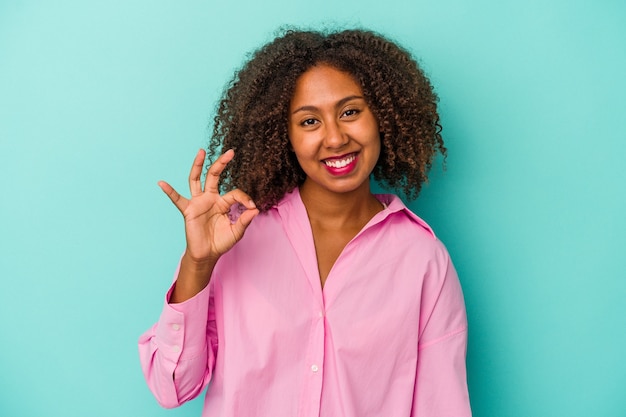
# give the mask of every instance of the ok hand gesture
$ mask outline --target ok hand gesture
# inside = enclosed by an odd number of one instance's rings
[[[192,198],[187,199],[179,194],[174,188],[164,181],[159,181],[159,186],[168,196],[184,217],[187,248],[183,257],[175,291],[180,293],[180,283],[189,288],[192,296],[204,287],[208,281],[213,268],[219,257],[233,247],[242,237],[246,229],[253,219],[259,212],[251,198],[241,190],[235,189],[223,195],[219,194],[218,183],[219,177],[224,168],[234,158],[234,150],[229,150],[221,155],[213,165],[209,168],[203,189],[201,179],[202,167],[206,155],[204,150],[199,150],[196,156],[189,177],[189,186]],[[231,223],[229,216],[229,209],[238,202],[245,208],[235,223]],[[171,298],[189,298],[188,296],[176,297]]]

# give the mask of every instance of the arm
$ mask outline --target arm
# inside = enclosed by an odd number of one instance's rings
[[[219,177],[225,167],[234,157],[234,151],[230,150],[221,155],[208,171],[204,191],[201,182],[201,175],[205,153],[202,149],[196,156],[189,177],[190,199],[184,198],[167,183],[160,180],[159,185],[168,196],[184,217],[187,246],[181,262],[177,279],[169,301],[173,303],[178,303],[187,300],[200,292],[208,283],[212,272],[219,257],[233,247],[243,236],[245,230],[259,212],[251,198],[241,190],[235,189],[223,195],[219,194]],[[232,205],[239,203],[246,208],[235,223],[231,223],[228,213]]]
[[[420,331],[420,340],[418,348],[417,374],[413,402],[412,417],[470,417],[471,413],[466,376],[467,321],[462,291],[456,272],[447,254],[444,250],[429,283],[425,284],[424,297],[422,304]]]
[[[241,239],[246,229],[258,212],[250,197],[241,190],[234,190],[221,196],[218,189],[219,177],[227,163],[235,156],[232,150],[226,152],[209,168],[204,190],[200,181],[205,152],[201,149],[196,156],[189,175],[190,199],[184,198],[163,180],[158,184],[184,216],[187,247],[180,263],[175,282],[167,297],[159,321],[139,339],[139,347],[142,370],[150,388],[160,404],[166,407],[175,407],[196,396],[207,385],[212,373],[218,344],[213,311],[210,278],[218,259]],[[228,214],[232,205],[238,203],[247,208],[232,224]]]
[[[206,386],[211,378],[217,352],[217,341],[212,294],[212,285],[208,285],[195,296],[179,304],[171,304],[167,302],[172,290],[168,292],[159,321],[140,337],[139,342],[140,363],[147,383],[160,405],[167,408],[175,407],[197,396]]]

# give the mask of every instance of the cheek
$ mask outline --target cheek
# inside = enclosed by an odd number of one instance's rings
[[[306,152],[306,137],[302,135],[302,132],[300,132],[296,129],[288,128],[288,149],[293,152],[298,156]]]
[[[307,158],[312,156],[316,154],[318,150],[319,145],[319,141],[315,134],[311,132],[306,132],[294,130],[289,132],[289,141],[290,149],[295,153],[298,158]]]
[[[380,152],[382,145],[382,133],[377,130],[372,130],[371,132],[370,139],[370,143],[373,149],[375,149],[377,153],[381,153]]]
[[[375,165],[379,162],[381,153],[382,151],[382,143],[381,139],[380,134],[377,134],[375,138],[372,138],[372,145],[374,164]]]
[[[290,121],[287,125],[287,136],[288,142],[287,140],[288,149],[291,151],[293,151],[294,147],[293,149],[292,132],[291,124]]]
[[[296,157],[299,161],[304,158],[306,158],[310,154],[310,150],[307,149],[306,142],[301,139],[303,138],[296,136],[290,136],[289,141],[289,149],[294,153]]]

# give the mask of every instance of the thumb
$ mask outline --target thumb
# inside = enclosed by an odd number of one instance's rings
[[[171,185],[164,181],[159,181],[158,184],[164,193],[169,197],[172,202],[178,209],[182,213],[188,204],[188,200],[180,195]]]
[[[239,217],[235,223],[231,226],[235,235],[239,239],[242,237],[245,231],[252,221],[259,213],[259,209],[253,208],[255,209],[248,209],[243,212]]]

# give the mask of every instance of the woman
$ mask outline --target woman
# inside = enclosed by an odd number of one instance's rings
[[[461,288],[447,252],[426,223],[409,211],[395,195],[372,195],[369,175],[389,186],[402,189],[408,198],[416,197],[437,152],[445,154],[436,107],[436,97],[426,76],[406,51],[381,36],[367,31],[352,30],[332,33],[288,31],[260,49],[236,75],[222,99],[215,120],[211,150],[228,149],[210,166],[204,186],[200,183],[205,151],[197,153],[189,178],[191,199],[184,198],[165,182],[158,183],[184,216],[187,246],[159,321],[140,338],[141,363],[149,386],[163,407],[174,407],[198,395],[208,384],[203,416],[470,416],[465,370],[467,324]]]

